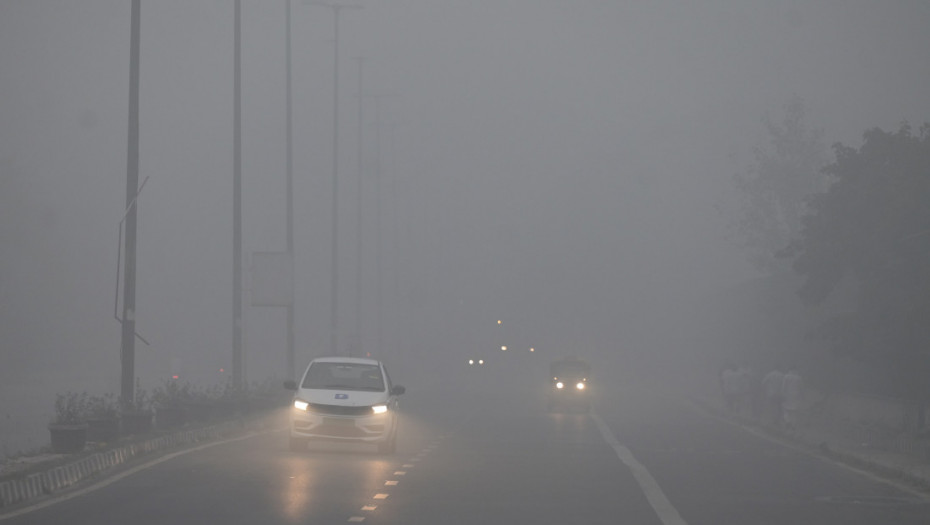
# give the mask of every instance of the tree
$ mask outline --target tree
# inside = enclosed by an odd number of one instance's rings
[[[906,123],[893,133],[876,128],[865,132],[863,145],[858,150],[838,143],[833,148],[837,159],[823,170],[833,181],[828,190],[809,201],[810,212],[803,218],[801,233],[782,254],[793,262],[793,269],[805,278],[799,295],[806,304],[823,304],[844,279],[851,277],[858,286],[858,301],[852,313],[832,318],[818,331],[834,341],[837,349],[872,363],[880,363],[899,374],[898,378],[913,386],[928,382],[924,375],[930,362],[930,206],[930,125],[923,125],[917,134]],[[906,381],[909,371],[914,381]]]
[[[769,274],[789,271],[784,260],[775,256],[800,232],[801,218],[806,212],[807,200],[826,186],[826,178],[820,171],[826,163],[826,151],[821,130],[809,128],[805,122],[806,109],[800,97],[794,95],[785,106],[784,115],[780,123],[775,122],[767,115],[762,119],[771,141],[769,148],[757,148],[754,152],[754,162],[746,171],[735,176],[734,183],[740,197],[739,209],[734,224],[740,245],[744,248],[751,263],[758,269]]]

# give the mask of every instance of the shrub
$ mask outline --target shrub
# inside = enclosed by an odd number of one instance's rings
[[[162,385],[154,389],[152,395],[152,403],[159,407],[177,407],[194,399],[195,395],[189,382],[180,383],[175,380],[165,380]]]
[[[118,416],[119,410],[115,395],[111,393],[107,393],[100,396],[89,396],[87,403],[87,417],[93,419],[114,419]]]
[[[64,394],[60,393],[56,394],[55,409],[55,417],[51,424],[70,425],[81,424],[85,422],[89,413],[89,400],[87,392],[78,393],[70,391]]]

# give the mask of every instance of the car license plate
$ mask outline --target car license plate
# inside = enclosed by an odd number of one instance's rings
[[[354,426],[354,419],[348,418],[332,418],[325,417],[323,420],[323,424],[328,425],[341,425]]]

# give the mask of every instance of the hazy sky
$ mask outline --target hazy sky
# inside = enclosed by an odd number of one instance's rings
[[[810,125],[825,129],[826,141],[857,145],[864,129],[930,119],[930,10],[925,2],[728,0],[700,2],[541,0],[371,0],[341,16],[340,253],[340,347],[354,341],[356,236],[357,56],[365,55],[365,90],[381,97],[383,348],[377,348],[375,208],[376,137],[373,98],[364,98],[363,348],[389,358],[465,355],[494,344],[493,320],[507,319],[505,338],[559,355],[565,348],[581,354],[666,350],[681,339],[706,293],[752,276],[741,255],[727,243],[726,218],[715,207],[727,202],[731,175],[750,163],[752,148],[765,144],[762,116],[779,110],[796,93],[808,104]],[[130,1],[0,0],[0,332],[3,381],[30,381],[38,375],[69,378],[64,384],[118,391],[119,325],[112,317],[116,276],[117,228],[125,203]],[[139,346],[137,365],[150,385],[171,371],[219,380],[230,362],[232,275],[232,0],[142,0],[141,175],[150,179],[140,199],[138,329],[154,346]],[[297,345],[299,365],[327,351],[329,327],[332,129],[332,16],[329,9],[293,2]],[[284,1],[243,1],[243,102],[244,258],[251,252],[284,250]],[[249,379],[284,371],[284,316],[279,309],[246,308]]]

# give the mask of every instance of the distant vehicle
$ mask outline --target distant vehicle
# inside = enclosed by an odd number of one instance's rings
[[[591,373],[591,368],[587,363],[576,357],[566,357],[550,364],[550,384],[547,401],[547,407],[550,412],[560,408],[575,408],[587,411],[591,409],[589,380]]]
[[[290,434],[289,443],[291,451],[303,451],[310,441],[338,441],[376,444],[380,453],[392,453],[396,450],[398,396],[405,392],[405,387],[398,385],[393,385],[383,363],[373,359],[341,357],[324,357],[313,360],[308,366],[299,383],[294,381],[286,381],[284,387],[295,391],[290,416]]]

